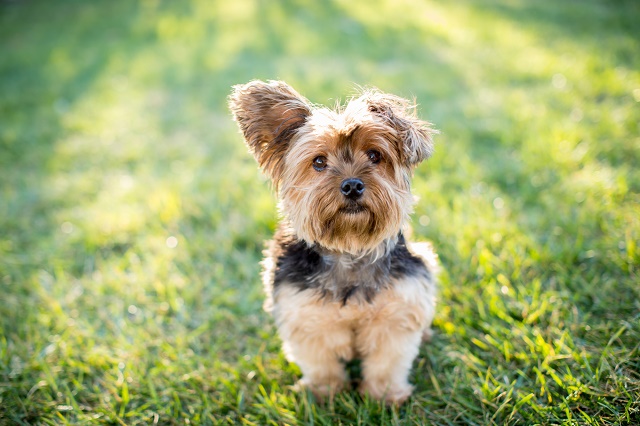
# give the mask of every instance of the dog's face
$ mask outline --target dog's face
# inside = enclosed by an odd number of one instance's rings
[[[412,196],[410,190],[410,177],[414,167],[432,153],[431,130],[428,123],[416,119],[411,103],[403,99],[375,91],[369,91],[349,101],[345,107],[334,111],[323,108],[315,108],[304,98],[283,82],[253,82],[235,87],[230,99],[230,107],[250,149],[265,172],[272,180],[279,193],[282,211],[300,238],[332,250],[354,254],[373,249],[386,240],[395,238],[412,209]]]

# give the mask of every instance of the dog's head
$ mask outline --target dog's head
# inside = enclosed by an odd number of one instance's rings
[[[386,240],[395,238],[412,209],[412,196],[410,192],[410,178],[414,167],[431,155],[433,148],[431,136],[433,132],[429,124],[416,118],[414,105],[407,100],[375,90],[366,91],[335,110],[315,107],[286,83],[277,81],[253,81],[244,85],[235,86],[229,99],[230,107],[250,149],[265,173],[272,179],[281,199],[281,208],[300,238],[332,250],[354,254],[373,249]]]

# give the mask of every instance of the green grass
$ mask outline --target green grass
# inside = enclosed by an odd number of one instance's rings
[[[640,414],[640,5],[633,1],[462,1],[458,2],[330,1],[119,1],[5,1],[0,8],[0,423],[219,424],[639,424]],[[432,240],[444,266],[433,342],[423,347],[411,374],[416,393],[402,408],[390,409],[346,391],[327,407],[291,390],[301,371],[285,361],[271,318],[263,312],[258,262],[262,245],[277,224],[276,201],[244,146],[224,103],[231,86],[255,78],[283,78],[315,102],[330,104],[352,92],[356,83],[419,99],[421,115],[439,128],[436,155],[416,171],[414,191],[420,197],[413,223],[415,238]]]

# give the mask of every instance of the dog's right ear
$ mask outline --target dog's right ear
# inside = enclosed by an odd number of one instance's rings
[[[271,178],[277,189],[283,172],[285,154],[289,147],[292,138],[311,113],[311,104],[286,83],[279,81],[264,82],[256,80],[243,85],[237,85],[233,87],[233,91],[229,97],[229,107],[243,134],[248,147],[265,173]]]

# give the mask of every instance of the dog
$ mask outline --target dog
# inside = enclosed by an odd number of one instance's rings
[[[332,398],[348,384],[345,362],[360,358],[362,375],[359,391],[388,404],[402,404],[414,391],[407,378],[422,340],[428,340],[436,302],[437,256],[427,243],[409,245],[403,232],[414,203],[409,184],[414,168],[432,154],[434,130],[429,123],[417,118],[414,105],[408,100],[373,89],[366,90],[333,110],[314,105],[282,81],[253,81],[233,87],[228,105],[249,149],[277,191],[282,219],[272,241],[268,242],[263,263],[263,281],[267,297],[264,310],[272,313],[288,360],[298,364],[303,374],[298,386],[310,389],[318,399]]]

